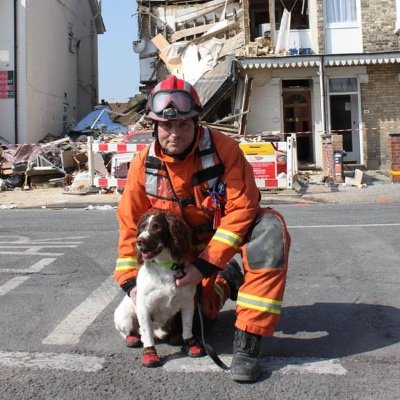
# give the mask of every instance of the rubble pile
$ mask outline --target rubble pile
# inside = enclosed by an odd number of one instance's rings
[[[0,152],[0,190],[12,190],[18,187],[26,190],[48,183],[67,185],[73,180],[73,175],[86,167],[87,159],[86,144],[81,142],[75,142],[68,138],[62,138],[45,143],[10,145],[2,145]]]
[[[93,176],[107,177],[111,174],[112,159],[115,155],[111,152],[90,152],[88,137],[91,142],[112,143],[118,143],[128,141],[134,131],[150,128],[150,123],[143,118],[144,111],[147,98],[141,94],[133,96],[128,103],[115,103],[109,104],[104,102],[93,110],[73,127],[65,137],[56,137],[50,134],[46,135],[39,143],[31,144],[11,144],[4,141],[0,141],[0,191],[13,190],[17,188],[25,190],[46,186],[53,186],[62,187],[65,194],[84,194],[99,190],[92,185]],[[89,162],[92,156],[92,170],[89,172]]]

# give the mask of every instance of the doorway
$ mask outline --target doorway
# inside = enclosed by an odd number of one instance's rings
[[[360,163],[360,155],[359,104],[359,100],[358,91],[354,93],[338,93],[341,91],[357,91],[357,78],[330,78],[330,89],[329,103],[330,111],[330,132],[343,135],[343,148],[345,152],[344,161],[349,162]]]
[[[296,133],[297,143],[297,155],[298,161],[309,163],[313,163],[313,137],[311,127],[311,100],[310,91],[302,90],[296,90],[284,89],[282,96],[283,98],[284,132],[288,134],[291,133]]]

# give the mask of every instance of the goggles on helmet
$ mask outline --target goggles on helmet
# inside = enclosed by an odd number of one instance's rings
[[[157,114],[161,114],[165,110],[168,108],[174,108],[178,113],[182,114],[186,114],[191,112],[195,110],[199,111],[199,107],[195,104],[190,94],[185,91],[179,90],[170,90],[166,91],[159,91],[150,97],[150,110]]]

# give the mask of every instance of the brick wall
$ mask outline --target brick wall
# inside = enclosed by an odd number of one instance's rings
[[[400,183],[400,132],[398,133],[389,135],[391,154],[391,170],[392,182],[396,183]]]
[[[244,30],[245,40],[245,44],[248,44],[250,41],[250,26],[249,7],[249,0],[243,0],[242,6],[243,14],[243,26],[240,28]],[[268,2],[266,6],[268,7]]]
[[[334,156],[335,152],[343,152],[343,136],[336,134],[326,134],[322,136],[322,142],[323,164],[323,173],[325,179],[334,180],[336,183],[343,182],[343,173],[342,166],[335,165]]]
[[[363,122],[365,127],[364,138],[364,151],[366,167],[370,169],[390,170],[391,157],[388,137],[388,133],[395,132],[400,132],[400,86],[398,74],[400,74],[400,64],[389,64],[384,65],[367,66],[367,70],[369,83],[360,85],[361,91],[361,109]]]
[[[364,52],[389,51],[396,51],[400,49],[400,37],[394,34],[396,19],[396,0],[361,0],[361,8],[362,30]]]
[[[324,54],[325,52],[325,40],[324,15],[324,11],[323,2],[321,1],[317,1],[317,16],[318,36],[318,53],[320,54]]]

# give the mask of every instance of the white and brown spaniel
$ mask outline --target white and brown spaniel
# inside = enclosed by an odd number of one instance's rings
[[[194,309],[194,299],[196,287],[191,285],[179,287],[175,284],[176,275],[183,266],[190,252],[191,246],[191,237],[190,230],[181,218],[162,211],[152,211],[143,215],[138,224],[137,239],[137,259],[140,266],[137,278],[136,305],[129,295],[125,297],[115,311],[114,316],[115,327],[125,339],[128,346],[133,347],[143,344],[142,364],[147,367],[155,367],[161,364],[156,351],[154,336],[160,339],[164,339],[169,335],[168,326],[177,313],[181,312],[182,325],[183,349],[190,357],[197,357],[205,355],[202,347],[193,337],[192,328]]]

